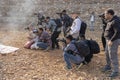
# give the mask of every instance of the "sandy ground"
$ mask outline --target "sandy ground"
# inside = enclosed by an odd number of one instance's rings
[[[62,51],[63,50],[56,50],[47,52],[39,50],[32,50],[24,49],[23,46],[26,41],[27,41],[26,36],[27,36],[27,32],[21,30],[19,31],[9,31],[5,29],[0,29],[0,43],[20,48],[18,51],[10,54],[4,55],[0,55],[0,80],[110,80],[107,76],[110,74],[108,73],[103,73],[100,71],[101,69],[105,64],[105,57],[104,52],[99,53],[101,54],[94,55],[94,56],[91,62],[87,65],[82,66],[79,70],[76,70],[75,66],[71,71],[68,71],[64,69],[65,64],[63,60]],[[101,30],[100,29],[96,29],[96,31],[92,32],[89,31],[87,32],[87,36],[88,38],[92,38],[98,41],[101,46],[100,36],[101,32]],[[114,79],[115,80],[120,80],[120,76]],[[120,54],[119,55],[120,57]],[[119,61],[120,63],[120,60]]]

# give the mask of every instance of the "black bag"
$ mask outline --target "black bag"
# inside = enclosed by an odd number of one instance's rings
[[[82,35],[86,35],[85,34],[87,28],[87,24],[83,21],[82,20],[81,26],[80,33],[79,31],[80,36]]]
[[[90,52],[89,46],[83,41],[78,41],[74,42],[74,44],[78,50],[79,54],[77,55],[80,55],[82,57],[86,57]]]
[[[72,26],[73,20],[70,16],[68,20],[70,20],[68,22],[68,26]]]
[[[86,40],[85,42],[87,43],[90,49],[90,53],[92,54],[96,54],[100,53],[100,48],[98,43],[94,40]]]
[[[62,27],[62,21],[59,19],[53,19],[57,25],[57,27]]]

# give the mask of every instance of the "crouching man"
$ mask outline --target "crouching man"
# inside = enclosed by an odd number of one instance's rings
[[[69,34],[66,38],[66,42],[67,44],[65,48],[63,49],[64,51],[64,55],[63,53],[64,59],[64,60],[66,63],[66,69],[72,69],[71,63],[78,64],[82,63],[84,61],[84,57],[82,57],[79,55],[77,54],[79,54],[78,50],[74,44],[73,44],[75,40],[72,39],[74,38],[70,35]]]
[[[44,31],[43,28],[39,28],[39,34],[40,34],[38,42],[36,42],[32,47],[31,45],[31,49],[35,49],[34,48],[38,49],[42,49],[47,50],[51,48],[51,37],[48,32]]]

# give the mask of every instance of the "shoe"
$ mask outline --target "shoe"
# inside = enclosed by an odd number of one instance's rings
[[[107,65],[102,69],[102,72],[110,71],[111,69],[111,67]]]
[[[119,73],[117,72],[113,72],[108,76],[112,78],[117,77]]]
[[[66,66],[65,69],[67,70],[71,70],[72,68],[73,67]]]
[[[49,51],[51,48],[52,47],[46,47],[48,48],[44,50],[46,51]]]

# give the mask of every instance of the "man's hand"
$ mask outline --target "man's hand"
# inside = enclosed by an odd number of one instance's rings
[[[109,40],[108,43],[109,47],[110,46],[113,44],[112,41]]]

